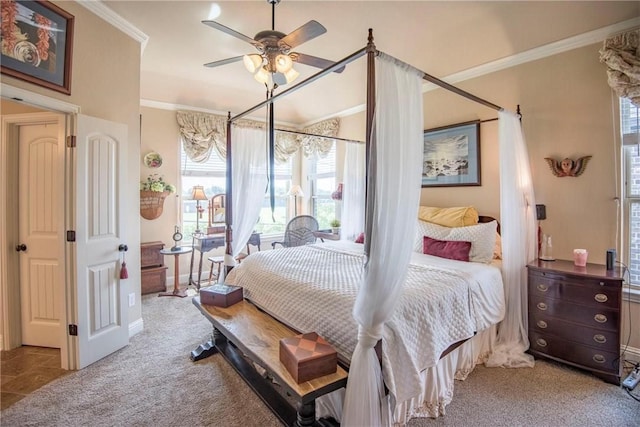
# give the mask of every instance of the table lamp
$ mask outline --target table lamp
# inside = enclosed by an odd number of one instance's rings
[[[300,186],[301,185],[293,185],[287,194],[290,196],[294,196],[294,216],[297,216],[297,196],[304,197],[304,194]]]
[[[196,208],[197,212],[196,219],[196,227],[195,234],[200,234],[201,232],[199,228],[199,220],[202,216],[202,212],[205,210],[200,205],[200,200],[209,200],[206,194],[204,191],[203,186],[197,185],[192,187],[192,195],[191,199],[196,201]]]

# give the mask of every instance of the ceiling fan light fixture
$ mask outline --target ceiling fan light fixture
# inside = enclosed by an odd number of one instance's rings
[[[263,68],[260,68],[254,75],[254,79],[260,83],[269,85],[270,79],[271,74]]]
[[[285,54],[278,54],[275,60],[276,70],[281,73],[286,73],[290,70],[291,70],[293,66],[293,62],[290,56]]]
[[[257,54],[249,54],[243,56],[243,62],[246,68],[249,72],[253,74],[257,72],[263,63],[263,59],[261,55]]]
[[[284,73],[284,75],[286,79],[287,84],[291,83],[292,82],[299,76],[299,72],[298,72],[293,68],[290,69],[290,70]]]

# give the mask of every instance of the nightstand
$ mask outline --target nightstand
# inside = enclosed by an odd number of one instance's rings
[[[535,356],[543,357],[566,363],[589,371],[608,382],[619,385],[621,373],[620,346],[621,314],[623,272],[619,267],[609,272],[604,265],[588,264],[584,267],[576,267],[572,261],[557,260],[553,261],[543,261],[539,260],[528,265],[528,329],[530,345],[529,352]]]

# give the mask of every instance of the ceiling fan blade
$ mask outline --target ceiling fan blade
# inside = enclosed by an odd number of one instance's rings
[[[314,56],[296,52],[291,52],[290,56],[293,61],[304,64],[323,69],[325,69],[335,64],[335,62]],[[344,66],[333,71],[340,74],[345,68]]]
[[[298,46],[316,37],[326,33],[327,29],[315,20],[311,20],[297,29],[293,31],[281,39],[280,42],[286,44],[290,48]]]
[[[209,67],[215,67],[224,65],[235,62],[241,61],[243,60],[243,56],[236,56],[238,57],[233,57],[221,60],[211,62],[204,64],[204,66]]]
[[[201,22],[206,25],[219,30],[229,35],[233,36],[250,44],[258,48],[262,48],[265,46],[260,42],[234,30],[219,23],[215,21],[205,20]]]

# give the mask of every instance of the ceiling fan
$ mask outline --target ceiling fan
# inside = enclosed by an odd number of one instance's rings
[[[205,67],[215,67],[235,62],[242,61],[249,72],[253,73],[256,80],[269,86],[291,83],[299,74],[293,67],[293,62],[304,64],[323,69],[332,66],[334,62],[321,58],[297,52],[291,52],[291,49],[296,47],[325,33],[326,28],[313,19],[287,35],[275,30],[275,6],[281,0],[267,0],[272,6],[272,29],[258,32],[253,39],[219,23],[211,20],[204,20],[202,23],[246,42],[255,47],[259,53],[249,54],[206,63]],[[344,66],[334,71],[338,73],[343,72]]]

